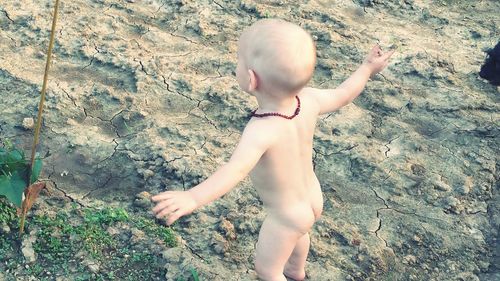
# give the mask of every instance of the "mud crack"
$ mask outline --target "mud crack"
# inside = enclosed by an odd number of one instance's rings
[[[421,215],[414,212],[410,212],[404,211],[391,207],[383,197],[381,197],[373,187],[370,187],[370,188],[378,199],[381,200],[385,207],[379,208],[376,211],[376,216],[379,220],[379,224],[377,228],[374,232],[377,237],[381,240],[384,241],[386,247],[390,248],[388,242],[384,238],[379,235],[379,231],[381,230],[382,226],[382,220],[381,213],[379,212],[386,210],[394,211],[401,214],[408,215],[416,216],[416,217],[424,219],[426,221],[430,220],[434,220],[444,222],[446,222],[442,220],[437,218],[433,218]],[[390,174],[384,179],[383,184],[390,176],[391,170],[388,174]]]
[[[379,224],[377,228],[374,232],[377,237],[384,242],[385,246],[389,248],[390,248],[387,242],[383,237],[379,236],[379,233],[377,233],[381,230],[382,224],[382,219],[380,216],[380,211],[386,209],[391,209],[388,205],[384,198],[380,197],[373,187],[370,187],[370,188],[374,193],[378,199],[382,200],[382,201],[385,206],[385,207],[377,209],[376,212],[376,216],[379,220]]]
[[[121,109],[119,112],[114,114],[111,119],[107,120],[108,119],[104,119],[98,116],[96,116],[90,115],[85,107],[82,107],[84,112],[85,117],[88,118],[86,117],[94,118],[106,123],[109,123],[113,129],[114,132],[118,138],[121,138],[120,134],[118,133],[118,129],[114,123],[112,122],[116,116],[117,116],[122,113],[126,109]],[[127,136],[131,135],[129,134],[130,135],[125,135]],[[112,140],[115,141],[115,139]],[[125,137],[124,135],[123,137]]]
[[[214,0],[211,2],[213,3],[221,8],[221,9],[226,10],[226,8],[216,1]]]
[[[81,207],[86,207],[86,205],[82,203],[75,198],[74,198],[70,195],[64,190],[62,188],[58,187],[57,183],[52,179],[51,178],[52,176],[55,172],[55,168],[56,167],[52,166],[52,170],[50,174],[48,176],[47,180],[52,183],[53,187],[64,195],[64,197],[68,198],[72,203],[76,203],[77,204]]]
[[[389,157],[388,154],[390,151],[391,150],[389,146],[393,141],[399,138],[399,136],[398,136],[394,138],[389,141],[388,143],[384,144],[384,145],[387,149],[384,153],[385,157],[387,158]]]
[[[95,57],[99,52],[100,54],[100,51],[96,45],[94,43],[94,48],[96,51],[92,56],[91,60],[90,60],[89,64],[83,67],[82,70],[88,68],[86,67],[90,67],[93,63],[95,59]]]
[[[11,18],[6,10],[2,10],[2,11],[8,20],[12,23],[14,23],[14,20]]]
[[[59,82],[56,82],[56,86],[57,85],[59,89],[61,89],[72,102],[75,107],[79,108],[79,107],[76,103],[75,99],[72,97],[71,96],[65,89],[60,86]]]

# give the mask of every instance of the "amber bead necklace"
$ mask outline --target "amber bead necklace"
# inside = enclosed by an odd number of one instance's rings
[[[301,104],[300,100],[298,96],[295,96],[295,97],[297,101],[297,106],[293,115],[288,116],[277,112],[273,112],[265,113],[260,114],[256,113],[257,109],[252,112],[251,115],[251,116],[256,117],[261,117],[276,116],[284,118],[290,120],[297,116],[299,114],[300,110]]]

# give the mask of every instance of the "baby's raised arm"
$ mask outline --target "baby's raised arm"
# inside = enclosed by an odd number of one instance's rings
[[[187,191],[167,191],[152,197],[152,200],[158,203],[152,210],[158,218],[167,217],[168,226],[182,216],[189,214],[197,208],[209,203],[225,194],[238,184],[241,180],[245,178],[257,163],[271,143],[270,134],[265,133],[267,127],[262,125],[262,120],[254,120],[249,122],[242,134],[240,141],[228,162],[220,167],[207,179],[191,189]]]
[[[335,89],[323,89],[307,88],[308,93],[314,97],[320,106],[320,114],[328,113],[336,110],[350,103],[361,93],[370,77],[384,69],[387,65],[391,56],[394,52],[394,50],[384,53],[382,51],[378,45],[375,45],[372,49],[361,65],[351,76]]]

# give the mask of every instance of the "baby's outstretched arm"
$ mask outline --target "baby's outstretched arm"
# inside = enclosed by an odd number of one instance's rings
[[[361,65],[351,76],[335,89],[319,89],[309,88],[307,89],[315,98],[320,106],[320,114],[322,114],[334,111],[352,102],[363,90],[370,77],[384,69],[387,65],[391,56],[394,52],[394,50],[383,53],[379,46],[375,45],[372,49]]]
[[[182,216],[189,214],[197,208],[209,203],[222,196],[229,191],[248,175],[269,146],[270,142],[269,134],[263,133],[266,129],[261,120],[255,121],[250,121],[243,132],[239,143],[228,162],[219,168],[207,179],[191,189],[186,191],[167,191],[152,197],[152,200],[157,203],[153,210],[157,218],[166,217],[168,226]]]

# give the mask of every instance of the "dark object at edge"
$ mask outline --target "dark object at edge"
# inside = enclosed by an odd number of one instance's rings
[[[480,77],[481,77],[489,81],[491,85],[500,86],[500,40],[495,47],[487,52],[487,57],[484,64],[483,64],[479,73]]]

